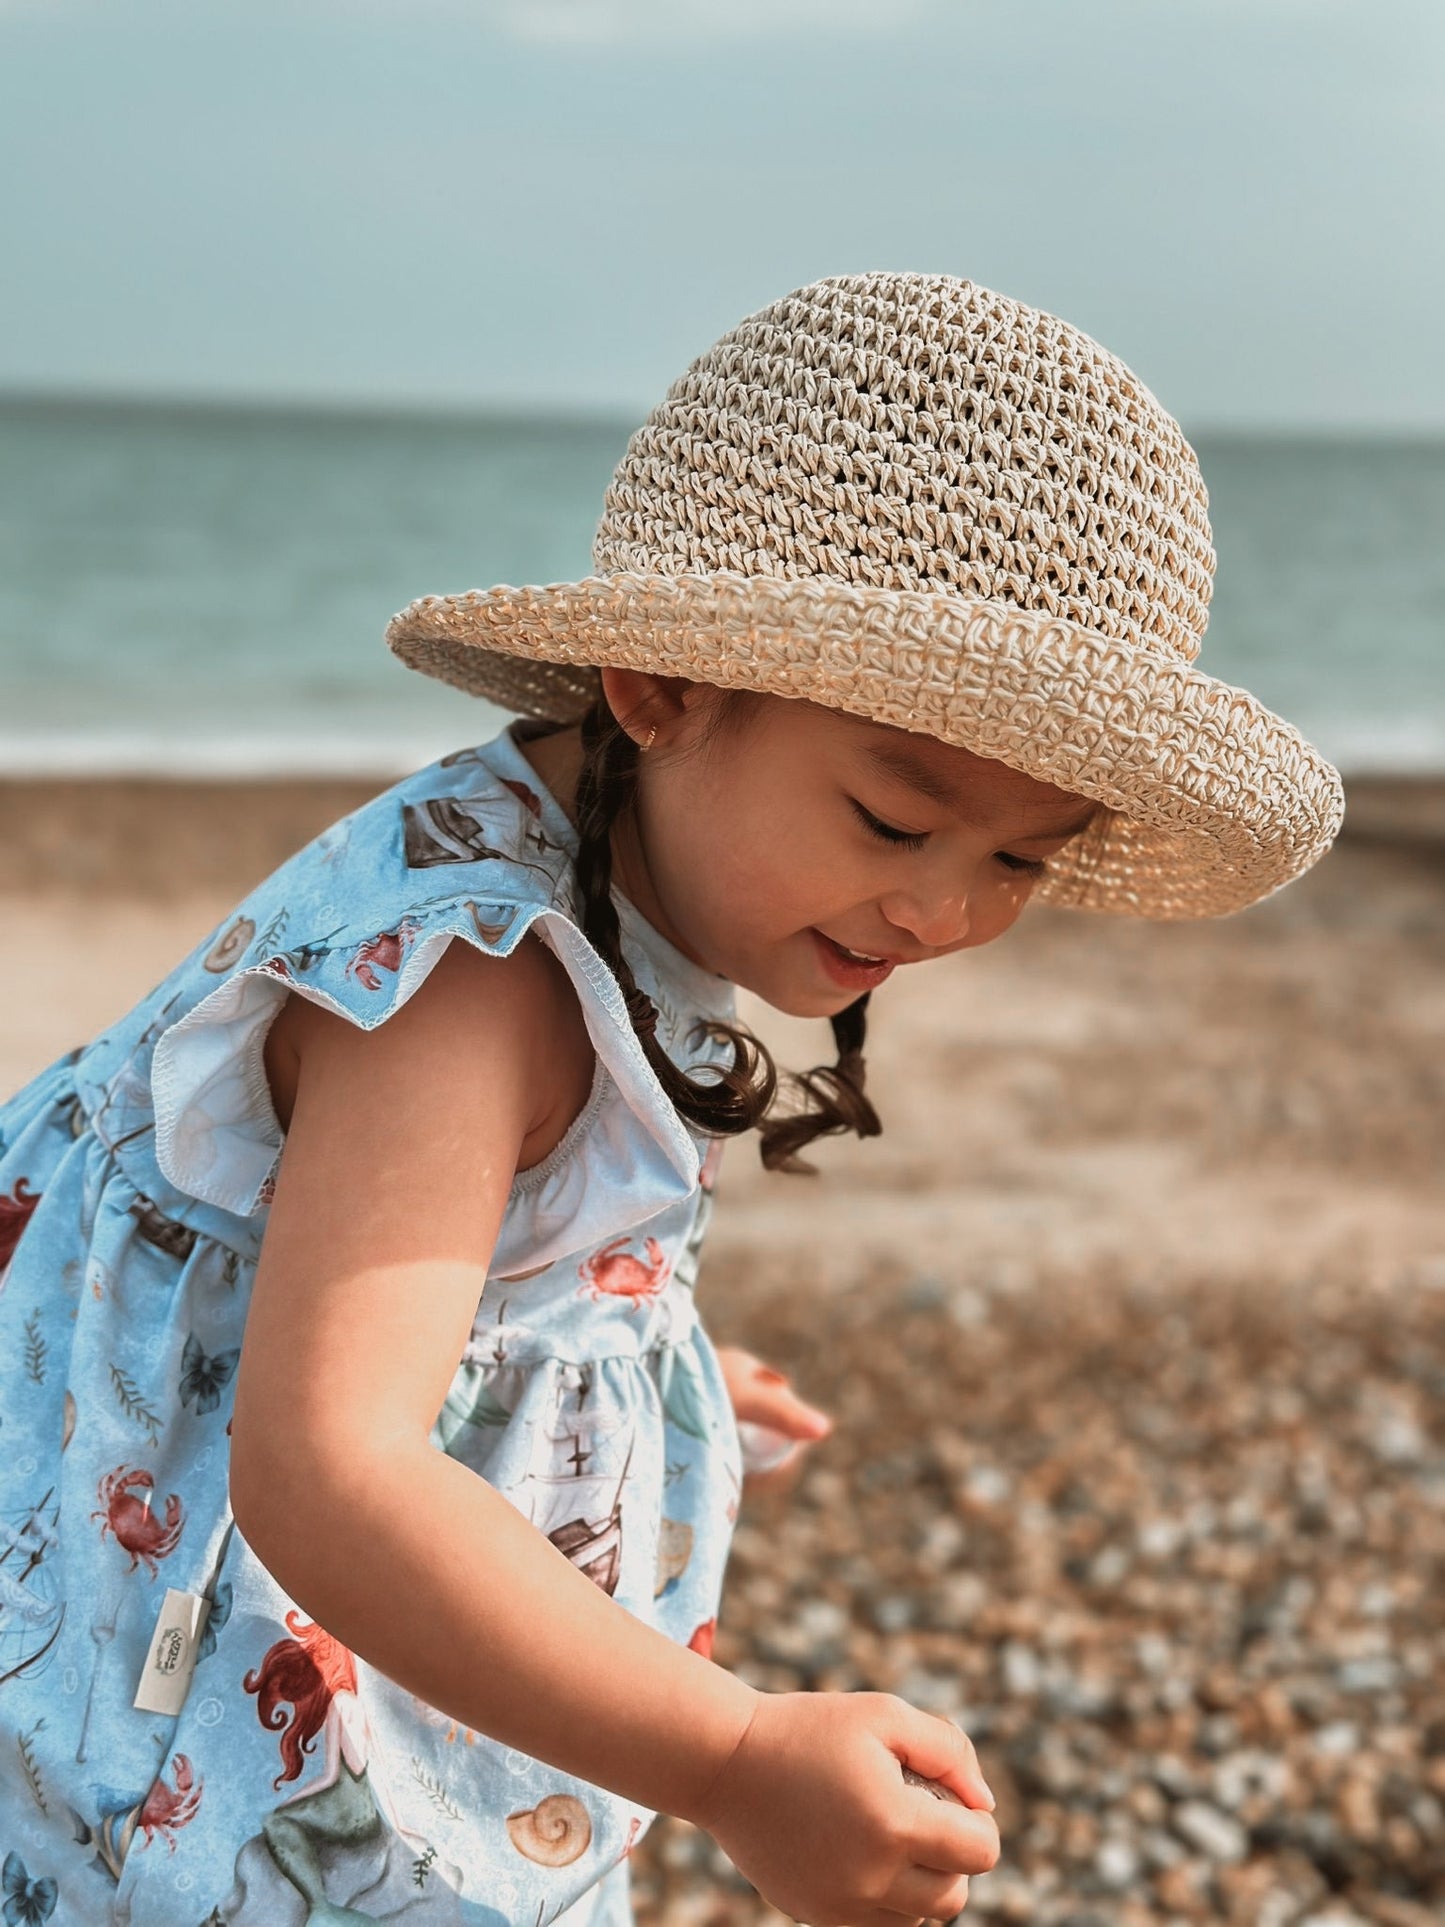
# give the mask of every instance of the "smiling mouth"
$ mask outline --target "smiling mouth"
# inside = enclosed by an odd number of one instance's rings
[[[895,966],[912,960],[884,954],[858,952],[819,931],[820,936],[844,957],[856,963],[864,965],[880,966],[886,964]]]
[[[883,982],[895,967],[895,960],[889,957],[857,952],[839,943],[813,926],[812,934],[823,955],[828,968],[837,981],[857,987],[869,987]]]

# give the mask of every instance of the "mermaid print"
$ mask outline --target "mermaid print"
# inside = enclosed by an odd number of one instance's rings
[[[0,1752],[15,1770],[0,1774],[0,1927],[352,1927],[386,1919],[414,1927],[551,1927],[622,1867],[647,1818],[613,1791],[567,1778],[380,1675],[280,1590],[240,1534],[230,1531],[228,1426],[251,1290],[284,1140],[255,1072],[264,1031],[287,993],[311,996],[363,1029],[389,1020],[414,985],[417,964],[454,940],[503,956],[534,928],[571,975],[601,1063],[592,1115],[562,1157],[529,1174],[509,1198],[478,1310],[434,1428],[434,1445],[485,1478],[603,1592],[694,1651],[709,1652],[735,1498],[722,1380],[691,1304],[697,1237],[716,1162],[637,1071],[634,1041],[581,937],[567,821],[506,733],[403,780],[318,838],[222,918],[141,1004],[0,1106]],[[729,987],[673,975],[677,957],[629,919],[622,939],[660,1009],[677,1015],[680,1065],[723,1061],[691,1020],[734,1016]],[[208,1598],[187,1693],[174,1722],[132,1705],[168,1588]],[[625,1888],[611,1887],[604,1917],[625,1918]]]
[[[281,1895],[299,1896],[316,1926],[391,1919],[411,1910],[399,1894],[433,1879],[455,1891],[458,1871],[442,1865],[435,1845],[406,1825],[368,1771],[371,1744],[354,1655],[315,1621],[291,1607],[284,1621],[289,1636],[273,1642],[241,1682],[263,1727],[279,1736],[280,1769],[271,1783],[273,1791],[300,1782],[264,1815],[259,1832],[243,1844],[237,1857],[234,1890],[207,1918],[218,1927],[267,1927],[282,1912],[293,1914]],[[323,1751],[319,1771],[308,1780],[302,1777],[319,1740]],[[366,1912],[355,1907],[362,1888],[368,1892]],[[381,1899],[386,1888],[393,1888],[393,1905]],[[378,1882],[378,1863],[387,1870]]]

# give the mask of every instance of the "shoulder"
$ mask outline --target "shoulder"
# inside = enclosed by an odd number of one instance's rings
[[[528,1108],[543,1118],[575,1088],[580,1072],[585,1096],[593,1054],[585,1018],[565,968],[533,932],[505,956],[489,956],[468,942],[450,941],[419,986],[386,1024],[367,1032],[307,996],[289,996],[266,1037],[266,1066],[283,1126],[304,1066],[323,1066],[364,1084],[392,1061],[436,1094],[484,1074],[494,1096],[510,1090],[528,1097]]]
[[[461,939],[450,942],[417,990],[386,1024],[367,1032],[306,996],[290,995],[267,1034],[263,1058],[277,1116],[287,1129],[301,1079],[323,1079],[341,1099],[352,1088],[359,1103],[385,1085],[395,1101],[405,1092],[421,1105],[453,1102],[484,1087],[492,1111],[511,1113],[529,1137],[546,1133],[554,1117],[570,1118],[587,1098],[595,1056],[576,991],[563,964],[532,931],[504,956],[489,955]]]

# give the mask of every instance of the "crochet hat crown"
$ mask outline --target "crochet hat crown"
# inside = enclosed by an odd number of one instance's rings
[[[420,598],[391,621],[387,642],[408,664],[525,713],[572,721],[595,699],[605,663],[806,699],[963,746],[1106,806],[1049,864],[1035,897],[1068,906],[1169,918],[1225,914],[1280,888],[1328,849],[1344,812],[1339,774],[1299,733],[1248,693],[1196,669],[1216,567],[1203,475],[1179,425],[1124,363],[1070,323],[963,279],[880,271],[818,280],[749,315],[695,359],[633,433],[605,493],[590,575],[575,582]]]

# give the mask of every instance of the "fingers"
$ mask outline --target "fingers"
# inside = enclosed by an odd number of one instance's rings
[[[826,1437],[834,1427],[829,1414],[803,1400],[792,1388],[787,1376],[741,1348],[731,1348],[726,1373],[730,1398],[737,1418],[766,1425],[794,1439],[814,1440]]]
[[[900,1875],[889,1891],[883,1904],[888,1911],[909,1921],[948,1921],[966,1907],[969,1891],[969,1876],[946,1876],[924,1867],[915,1867]]]
[[[917,1868],[940,1880],[955,1879],[961,1874],[975,1875],[993,1870],[1000,1856],[1000,1839],[996,1823],[989,1813],[940,1801],[923,1792],[929,1809],[920,1812],[909,1836],[909,1854]]]
[[[895,1744],[903,1763],[925,1777],[943,1783],[973,1807],[994,1808],[996,1801],[982,1774],[973,1743],[966,1733],[945,1717],[926,1713],[893,1696],[886,1696],[900,1711]]]

